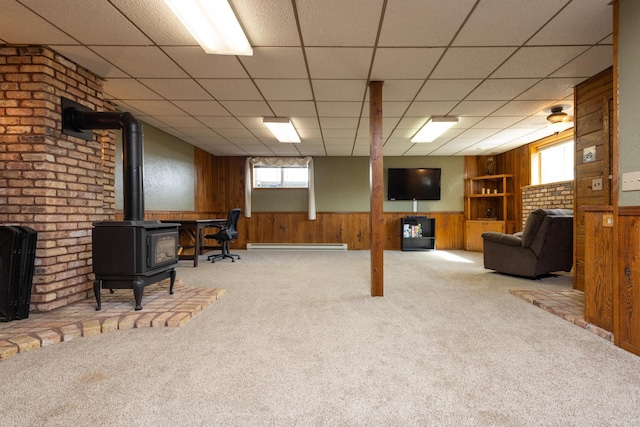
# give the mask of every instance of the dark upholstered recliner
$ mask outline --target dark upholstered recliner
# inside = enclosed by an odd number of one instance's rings
[[[523,231],[515,234],[507,234],[492,232],[483,232],[484,267],[502,273],[533,278],[556,271],[571,271],[573,262],[573,211],[568,209],[539,209],[532,212],[528,217]]]

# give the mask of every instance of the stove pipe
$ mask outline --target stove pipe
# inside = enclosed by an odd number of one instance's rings
[[[143,154],[143,134],[142,125],[130,112],[102,112],[86,111],[73,107],[63,108],[64,126],[69,126],[78,131],[101,129],[105,130],[112,129],[122,129],[123,153],[123,182],[124,220],[144,220],[143,168],[142,164]]]

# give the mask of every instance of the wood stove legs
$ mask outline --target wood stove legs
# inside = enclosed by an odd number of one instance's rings
[[[132,289],[134,294],[135,304],[135,310],[137,311],[143,309],[141,304],[144,287],[151,284],[168,277],[170,281],[169,295],[173,295],[173,291],[176,275],[175,269],[173,269],[148,277],[134,277],[129,280],[101,278],[96,277],[93,287],[97,305],[96,306],[96,311],[101,311],[101,288],[103,287],[109,289],[112,294],[114,289]]]

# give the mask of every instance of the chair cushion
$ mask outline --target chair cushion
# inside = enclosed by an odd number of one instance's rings
[[[522,233],[522,247],[529,247],[531,243],[535,237],[539,229],[547,214],[547,211],[543,209],[537,209],[529,214],[526,222],[525,227]]]

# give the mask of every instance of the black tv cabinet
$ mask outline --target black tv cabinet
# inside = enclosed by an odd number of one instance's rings
[[[425,216],[410,216],[401,218],[401,251],[416,251],[435,250],[435,218],[429,218]]]

